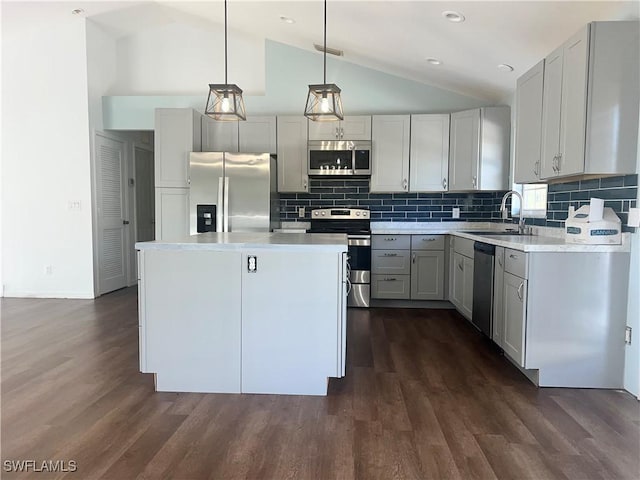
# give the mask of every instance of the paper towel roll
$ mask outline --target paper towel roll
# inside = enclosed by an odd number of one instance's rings
[[[590,222],[599,221],[603,219],[604,204],[604,199],[595,198],[591,198],[590,203],[589,220]]]

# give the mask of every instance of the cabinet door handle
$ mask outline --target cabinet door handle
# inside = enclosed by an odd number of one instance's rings
[[[521,282],[517,290],[517,295],[519,299],[520,300],[522,301],[523,300],[523,296],[522,291],[524,285],[524,281],[522,282]]]
[[[303,181],[303,190],[305,190],[306,191],[308,187],[308,180],[306,177]]]
[[[553,157],[552,164],[552,168],[554,172],[557,172],[556,162],[557,158],[557,155]]]
[[[344,130],[341,126],[340,128],[340,138],[343,138],[344,136]]]
[[[511,254],[508,256],[513,259],[517,259],[518,257],[517,255]]]
[[[128,225],[131,223],[127,220],[123,220],[123,225]]]
[[[416,253],[413,253],[412,256],[412,263],[415,264],[416,262]]]
[[[389,278],[384,278],[384,281],[395,281],[398,279],[391,277],[387,277]]]
[[[423,238],[422,241],[434,241],[437,239],[433,238]]]
[[[408,184],[408,183],[407,179],[403,179],[402,186],[404,190],[407,190]]]
[[[447,189],[447,179],[445,178],[444,177],[442,183],[443,189],[447,190],[445,189]]]
[[[473,176],[472,179],[472,185],[475,189],[477,186],[477,176]]]
[[[462,263],[460,263],[459,262],[458,267],[461,271],[463,271],[463,267]]]
[[[560,173],[561,171],[561,167],[562,153],[559,153],[557,159],[557,172]]]
[[[384,253],[383,256],[388,257],[395,257],[399,254],[395,253]]]
[[[394,237],[388,237],[383,240],[388,241],[395,241],[398,239]]]
[[[498,263],[501,268],[503,266],[502,259],[501,257],[498,257]]]
[[[537,178],[538,175],[539,177],[539,166],[540,162],[538,161],[536,161],[534,165],[534,167],[533,171]]]

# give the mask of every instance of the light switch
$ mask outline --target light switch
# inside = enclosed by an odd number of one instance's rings
[[[453,207],[452,210],[452,218],[456,219],[459,218],[460,218],[460,208],[458,207]]]

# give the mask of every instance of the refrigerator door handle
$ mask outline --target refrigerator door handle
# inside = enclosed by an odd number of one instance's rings
[[[229,177],[224,177],[224,220],[223,218],[224,226],[224,232],[229,232]]]
[[[221,207],[223,203],[223,177],[218,177],[218,190],[216,222],[216,232],[223,232],[222,213],[223,213]]]

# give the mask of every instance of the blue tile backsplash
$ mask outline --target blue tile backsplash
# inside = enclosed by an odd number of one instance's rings
[[[370,209],[372,221],[429,222],[464,221],[490,221],[499,218],[499,206],[504,192],[450,193],[404,193],[382,194],[369,192],[369,180],[365,178],[333,179],[309,178],[309,193],[280,193],[281,221],[309,221],[311,208],[340,206],[351,207],[362,207]],[[454,205],[460,208],[460,219],[451,218]],[[298,218],[298,209],[302,206],[306,207],[305,218]]]
[[[549,185],[547,201],[547,214],[546,219],[527,219],[527,223],[535,225],[564,228],[564,224],[567,217],[569,206],[573,205],[576,209],[589,203],[590,198],[595,197],[605,199],[605,207],[611,207],[621,220],[623,225],[622,231],[632,232],[636,229],[627,226],[629,208],[636,207],[638,174],[621,176],[568,182]]]
[[[492,192],[458,193],[405,193],[383,194],[369,192],[369,180],[364,178],[332,179],[318,178],[309,178],[309,193],[280,193],[281,221],[308,221],[310,217],[310,210],[314,208],[339,206],[370,208],[372,221],[428,222],[467,221],[488,221],[501,222],[499,208],[504,191]],[[563,228],[570,204],[577,208],[588,203],[591,196],[605,199],[605,206],[612,208],[621,219],[623,224],[623,231],[635,231],[626,225],[629,208],[636,206],[638,174],[568,182],[549,185],[546,219],[527,219],[527,224]],[[454,206],[460,207],[460,219],[452,219],[452,210]],[[298,209],[301,205],[305,207],[305,218],[298,218]]]

